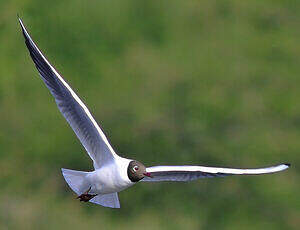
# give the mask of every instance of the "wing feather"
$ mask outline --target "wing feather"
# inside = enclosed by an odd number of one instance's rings
[[[282,164],[270,167],[253,169],[246,169],[224,168],[213,167],[197,166],[160,166],[149,167],[145,170],[151,174],[153,178],[147,177],[143,178],[142,181],[154,182],[161,181],[190,181],[195,180],[201,178],[220,177],[232,175],[253,175],[266,174],[278,172],[289,168],[290,164]]]
[[[96,122],[87,108],[80,99],[54,68],[47,60],[32,40],[21,19],[19,21],[25,39],[25,43],[29,51],[31,57],[42,79],[53,96],[59,109],[75,133],[82,144],[93,161],[95,169],[106,163],[113,160],[117,155],[112,148],[105,135]]]

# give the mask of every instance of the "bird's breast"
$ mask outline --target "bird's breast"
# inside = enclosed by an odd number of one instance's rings
[[[117,166],[117,165],[114,164],[109,166],[103,167],[94,171],[91,175],[90,180],[92,189],[90,190],[94,193],[100,194],[104,194],[122,191],[132,185],[126,180],[124,178],[121,174],[120,170]]]

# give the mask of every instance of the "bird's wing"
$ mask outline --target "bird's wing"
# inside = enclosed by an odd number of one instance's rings
[[[289,168],[290,164],[281,164],[279,165],[265,168],[249,169],[222,168],[215,167],[195,166],[158,166],[150,167],[146,168],[146,172],[150,173],[152,177],[143,177],[142,181],[154,182],[161,181],[190,181],[195,180],[200,178],[211,177],[220,177],[232,175],[255,175],[273,173],[281,171]]]
[[[21,19],[19,20],[25,40],[25,43],[29,51],[31,57],[42,79],[53,96],[60,111],[66,119],[93,161],[95,168],[99,168],[102,165],[114,160],[117,155],[112,148],[105,135],[92,116],[88,109],[80,99],[54,68],[46,59],[29,35]]]

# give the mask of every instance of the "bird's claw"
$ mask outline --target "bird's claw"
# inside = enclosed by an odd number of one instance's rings
[[[91,191],[91,186],[86,192],[76,197],[78,198],[75,199],[80,199],[80,201],[88,202],[90,200],[94,197],[98,195],[96,194],[89,194],[90,189]]]

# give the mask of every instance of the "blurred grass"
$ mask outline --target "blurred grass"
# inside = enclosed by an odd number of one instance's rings
[[[160,1],[122,0],[59,1],[43,2],[35,0],[1,0],[0,5],[0,182],[0,229],[81,229],[85,228],[118,229],[282,229],[297,229],[300,223],[299,175],[300,121],[300,68],[300,34],[299,1],[239,1],[235,0],[201,1],[164,0]],[[293,167],[285,173],[255,177],[234,177],[185,183],[138,184],[129,190],[120,193],[121,210],[113,210],[90,204],[80,204],[65,183],[60,173],[60,167],[91,171],[91,163],[77,139],[59,112],[47,89],[42,83],[26,50],[16,18],[18,12],[21,16],[38,45],[87,105],[106,133],[115,150],[122,155],[143,161],[146,165],[167,164],[200,164],[214,166],[257,167],[289,161]]]

